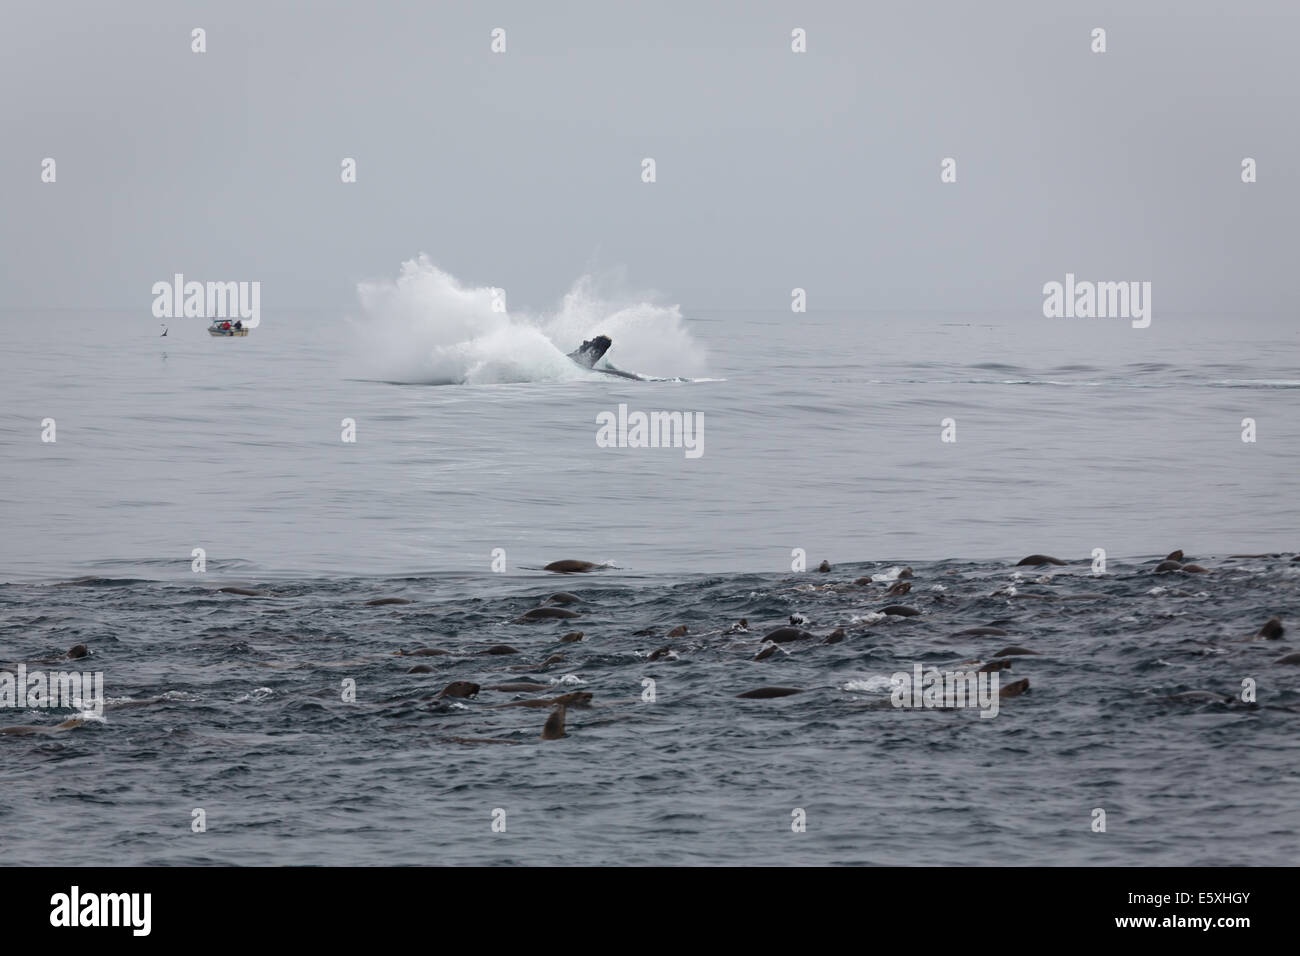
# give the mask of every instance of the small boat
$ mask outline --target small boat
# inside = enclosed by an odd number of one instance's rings
[[[211,336],[223,337],[244,336],[249,335],[249,328],[243,325],[242,321],[238,320],[232,321],[225,319],[217,319],[208,327],[208,331]]]

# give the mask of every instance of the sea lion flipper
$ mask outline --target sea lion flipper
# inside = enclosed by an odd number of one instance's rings
[[[548,717],[541,735],[543,740],[554,740],[566,737],[565,726],[566,705],[560,703]]]

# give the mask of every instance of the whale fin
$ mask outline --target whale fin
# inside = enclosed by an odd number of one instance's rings
[[[568,357],[585,368],[592,368],[596,361],[600,360],[612,345],[612,341],[608,336],[599,335],[590,340],[584,341],[580,347],[573,352],[569,353]]]

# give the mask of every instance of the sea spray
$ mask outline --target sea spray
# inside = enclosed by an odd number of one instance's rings
[[[615,342],[611,356],[620,367],[650,374],[691,375],[704,369],[704,352],[689,335],[679,308],[601,295],[592,276],[579,277],[554,313],[535,315],[503,308],[504,294],[492,286],[467,286],[423,256],[404,262],[397,278],[361,282],[357,288],[363,316],[351,322],[356,338],[348,357],[362,375],[383,380],[427,384],[496,384],[514,382],[582,380],[593,374],[577,367],[566,355],[585,339],[604,332]]]

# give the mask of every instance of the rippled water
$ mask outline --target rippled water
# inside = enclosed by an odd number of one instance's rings
[[[1229,317],[1156,317],[1151,327],[984,316],[693,315],[690,328],[708,349],[707,382],[643,383],[604,379],[433,388],[371,381],[354,368],[334,317],[270,314],[247,340],[215,341],[178,321],[162,340],[152,320],[102,315],[4,316],[0,587],[0,659],[32,666],[84,641],[111,701],[102,718],[59,733],[0,737],[8,770],[1,810],[15,860],[52,863],[776,862],[1035,863],[1290,863],[1297,829],[1295,759],[1300,668],[1274,662],[1297,647],[1290,630],[1279,640],[1246,640],[1271,616],[1296,613],[1297,333],[1283,324]],[[998,715],[891,707],[888,676],[918,664],[960,668],[1013,644],[1032,649],[999,678],[1030,678],[1030,693],[1002,701]],[[618,407],[703,412],[706,450],[597,448],[595,416]],[[566,739],[539,740],[548,710],[495,705],[578,689],[593,693],[591,708],[569,708]],[[581,597],[574,620],[510,623],[561,588]],[[762,636],[794,613],[813,634],[755,662]],[[559,576],[532,569],[567,556],[615,565],[591,575]],[[1155,575],[1155,560],[1177,547],[1210,573]],[[15,708],[4,722],[48,728],[71,713]],[[1039,550],[1073,562],[1065,567],[1012,568],[1014,559]],[[455,679],[483,685],[474,699],[427,699]],[[884,590],[903,564],[915,569],[911,594],[887,599]],[[736,699],[739,692],[776,684],[803,693],[769,700]],[[555,691],[488,691],[488,686],[521,679]],[[71,816],[79,820],[77,841],[48,839]],[[892,602],[918,609],[917,617],[878,616]],[[356,419],[358,442],[340,442],[341,419]],[[423,646],[450,653],[410,659],[393,653]],[[1107,550],[1106,574],[1091,573],[1092,549]],[[941,419],[956,420],[957,442],[940,442]],[[952,635],[992,623],[1007,636]],[[57,442],[41,442],[42,419],[57,420]],[[193,809],[206,810],[208,832],[190,832]],[[1107,810],[1107,833],[1090,831],[1094,808]],[[806,550],[809,572],[791,571],[794,548]],[[1246,417],[1257,421],[1258,442],[1240,441]],[[807,833],[790,831],[795,808],[807,811]],[[1257,704],[1240,701],[1244,679],[1257,683]],[[505,549],[506,573],[491,572],[492,549]],[[192,549],[206,549],[206,571],[193,573]],[[494,809],[506,811],[506,833],[491,831]],[[1172,697],[1193,689],[1228,697]]]
[[[35,658],[84,640],[94,655],[75,666],[104,670],[109,703],[102,720],[58,734],[0,738],[9,765],[3,816],[15,860],[69,863],[812,863],[1290,863],[1296,830],[1296,733],[1300,720],[1300,668],[1275,663],[1295,640],[1247,640],[1269,614],[1294,612],[1300,563],[1281,558],[1237,559],[1199,556],[1211,573],[1154,575],[1154,562],[1113,564],[1096,577],[1087,563],[1045,570],[965,562],[915,563],[912,593],[892,600],[883,593],[900,568],[861,564],[801,576],[745,575],[429,576],[271,582],[264,597],[221,593],[196,585],[113,579],[0,587],[4,647]],[[967,670],[1012,645],[1031,650],[998,674],[1002,685],[1028,677],[1030,692],[1000,701],[998,712],[894,709],[889,677],[915,667]],[[566,739],[539,740],[548,711],[500,704],[590,691],[590,708],[569,707]],[[580,598],[575,619],[511,624],[561,585]],[[797,613],[814,636],[789,642],[759,662],[762,637]],[[435,697],[452,680],[482,685],[472,700]],[[804,691],[778,699],[737,699],[734,695],[769,685]],[[75,815],[78,840],[49,841],[50,827]],[[1248,676],[1259,685],[1255,706],[1233,699]],[[488,688],[522,680],[548,689],[521,693]],[[189,832],[194,808],[206,811],[207,833]],[[898,602],[921,612],[912,618],[879,613]],[[959,635],[957,631],[993,624],[1006,635]],[[1094,808],[1107,811],[1107,833],[1091,832]],[[20,722],[50,726],[55,718],[28,710]],[[806,812],[807,832],[791,832],[796,809]],[[505,810],[506,833],[491,831],[496,809]],[[369,606],[364,602],[391,596],[414,604]],[[821,643],[836,626],[847,630],[843,642]],[[355,681],[356,702],[343,702],[344,681]],[[1225,697],[1174,698],[1191,689]],[[427,647],[445,655],[394,656]],[[884,584],[852,584],[874,572]],[[503,643],[518,653],[485,653]]]
[[[722,314],[689,317],[690,329],[708,351],[707,381],[688,384],[630,382],[598,376],[583,381],[482,386],[401,386],[363,379],[338,316],[270,313],[248,339],[212,340],[202,333],[202,320],[179,320],[163,340],[153,319],[41,314],[7,317],[0,432],[6,472],[0,499],[6,533],[0,576],[50,578],[82,573],[187,576],[193,548],[205,548],[212,568],[253,568],[264,574],[361,574],[489,570],[493,548],[504,548],[510,569],[575,555],[639,571],[788,571],[793,547],[834,559],[1020,556],[1025,549],[1135,556],[1173,547],[1225,553],[1293,549],[1300,460],[1296,326],[1230,317],[1156,317],[1148,330],[1116,321],[952,316]],[[704,454],[689,460],[681,449],[597,448],[597,415],[622,403],[632,410],[688,410],[704,414]],[[1242,418],[1257,421],[1258,442],[1241,442]],[[39,441],[46,417],[57,420],[57,444]],[[639,367],[616,343],[608,356],[624,368]],[[939,441],[944,418],[956,420],[956,443]],[[344,418],[356,420],[356,444],[340,441]]]

